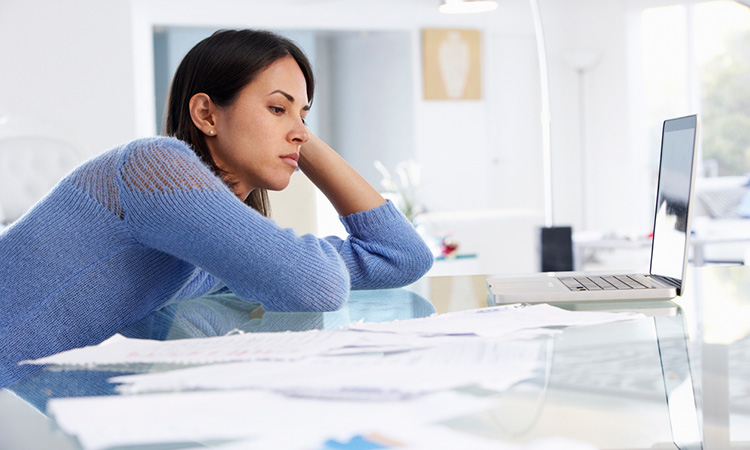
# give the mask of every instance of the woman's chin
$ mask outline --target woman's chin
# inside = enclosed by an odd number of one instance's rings
[[[289,185],[291,181],[291,175],[290,177],[273,183],[273,184],[265,188],[268,190],[271,191],[281,191],[287,188]]]

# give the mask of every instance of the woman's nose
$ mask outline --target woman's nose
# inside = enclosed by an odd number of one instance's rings
[[[291,141],[302,144],[306,143],[310,138],[308,129],[304,122],[300,120],[290,134]]]

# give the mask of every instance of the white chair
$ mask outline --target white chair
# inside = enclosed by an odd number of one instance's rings
[[[66,142],[53,137],[28,135],[7,135],[3,137],[0,133],[0,224],[9,224],[21,217],[27,210],[44,196],[56,183],[82,161],[75,148]]]

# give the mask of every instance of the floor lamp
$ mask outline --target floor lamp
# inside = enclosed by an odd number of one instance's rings
[[[549,84],[545,38],[538,0],[529,0],[533,21],[540,77],[541,111],[542,147],[545,217],[545,225],[541,232],[541,268],[542,272],[573,270],[572,229],[568,226],[555,226],[554,219],[551,152],[551,121],[549,91]],[[490,11],[498,7],[497,1],[485,0],[442,0],[440,11],[446,13],[468,13]]]

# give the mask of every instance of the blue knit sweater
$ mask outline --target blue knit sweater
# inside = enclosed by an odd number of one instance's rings
[[[297,236],[292,230],[279,228],[274,222],[242,203],[187,145],[176,139],[162,137],[138,140],[111,150],[79,166],[23,217],[0,233],[0,388],[6,387],[34,370],[30,365],[19,366],[17,362],[100,342],[165,305],[227,288],[240,298],[257,301],[268,311],[326,311],[339,309],[347,300],[349,289],[393,288],[414,282],[432,266],[432,254],[410,224],[392,204],[340,218],[350,236],[345,240],[335,237]]]

